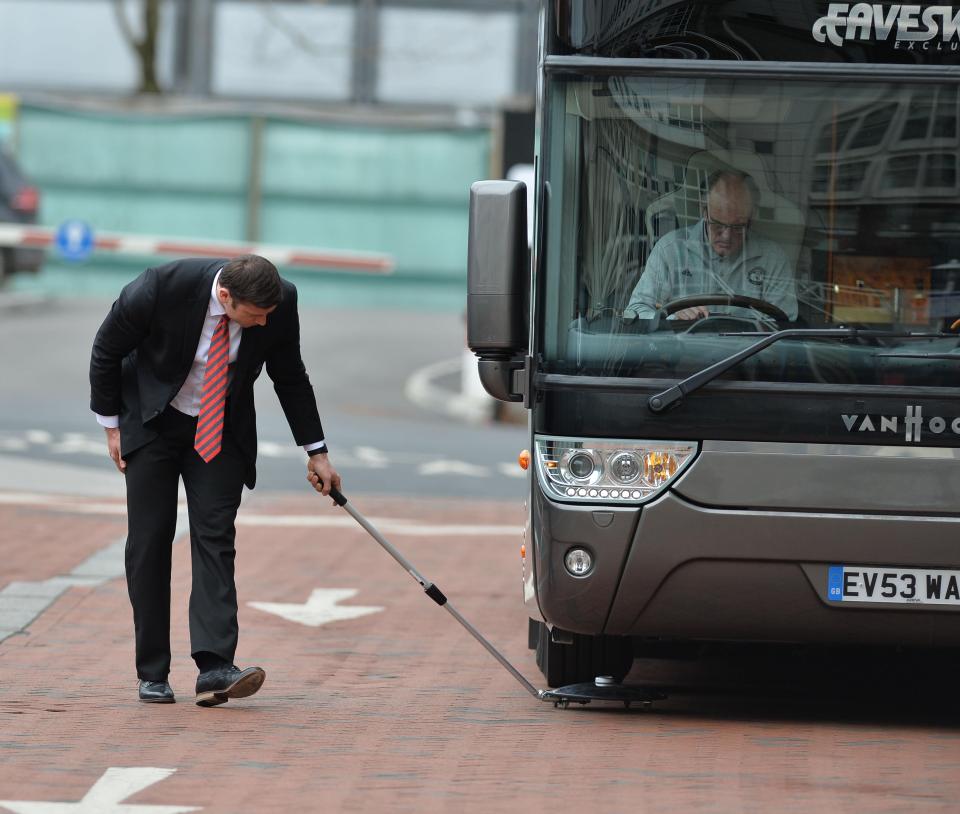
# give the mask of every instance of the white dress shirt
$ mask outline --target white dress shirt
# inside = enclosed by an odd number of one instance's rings
[[[227,312],[216,294],[220,274],[219,270],[214,278],[210,300],[192,365],[182,387],[171,401],[170,406],[182,413],[195,417],[199,415],[207,359],[214,332],[222,316]],[[228,372],[228,381],[232,381],[233,373],[232,367],[236,360],[241,338],[242,328],[236,321],[228,320],[229,345]]]
[[[218,271],[213,280],[210,299],[200,338],[189,373],[177,394],[170,402],[170,406],[182,413],[196,417],[199,413],[208,353],[216,326],[226,311],[217,294],[220,271]],[[236,360],[242,336],[242,328],[236,321],[228,320],[229,342],[229,356],[228,363],[232,367]],[[117,428],[119,424],[119,416],[103,416],[95,414],[99,424],[107,428]],[[304,446],[304,450],[308,452],[324,447],[325,441],[321,440]],[[233,370],[229,369],[228,377],[232,380]]]

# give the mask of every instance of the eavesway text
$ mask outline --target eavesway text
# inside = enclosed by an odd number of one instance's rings
[[[953,6],[939,5],[922,6],[918,4],[903,5],[899,4],[831,3],[828,7],[827,15],[818,19],[813,25],[812,34],[815,40],[821,43],[828,41],[838,47],[851,40],[874,40],[882,42],[890,40],[890,35],[894,32],[893,45],[894,49],[917,50],[958,50],[960,46],[960,10],[955,11]]]

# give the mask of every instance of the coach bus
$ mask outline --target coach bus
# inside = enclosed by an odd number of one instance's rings
[[[523,402],[529,411],[530,461],[523,589],[537,661],[550,686],[627,673],[636,654],[701,642],[768,642],[855,645],[957,646],[960,642],[960,37],[960,7],[783,0],[546,0],[541,13],[534,227],[528,244],[525,189],[514,181],[482,181],[471,190],[467,334],[487,390],[498,399]]]

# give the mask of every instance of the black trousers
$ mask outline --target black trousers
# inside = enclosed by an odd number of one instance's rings
[[[127,585],[134,616],[137,675],[144,680],[166,680],[170,667],[170,594],[172,546],[175,532],[179,481],[182,477],[187,498],[191,545],[192,576],[189,615],[192,654],[211,653],[233,663],[238,637],[237,600],[234,576],[235,544],[235,521],[243,486],[244,461],[226,425],[221,450],[217,456],[205,464],[193,448],[197,420],[170,407],[152,424],[159,432],[158,438],[125,457],[128,525],[125,559]]]

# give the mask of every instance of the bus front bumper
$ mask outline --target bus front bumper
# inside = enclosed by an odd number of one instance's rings
[[[874,566],[890,569],[927,569],[960,570],[960,518],[950,517],[706,508],[670,492],[641,509],[619,510],[600,528],[595,507],[579,512],[574,523],[568,522],[572,507],[555,505],[541,496],[536,508],[544,519],[535,557],[536,596],[543,618],[556,627],[582,633],[638,636],[656,639],[830,643],[896,644],[927,646],[960,645],[960,605],[943,605],[832,601],[828,598],[830,567]],[[563,556],[578,539],[590,546],[597,562],[587,577],[571,577],[563,568]],[[565,539],[556,539],[550,527],[565,528]]]

